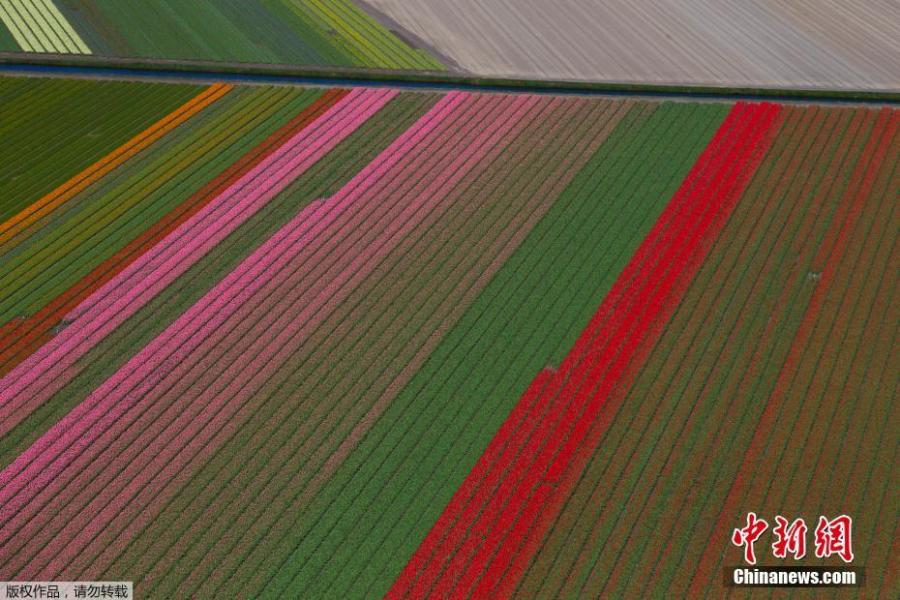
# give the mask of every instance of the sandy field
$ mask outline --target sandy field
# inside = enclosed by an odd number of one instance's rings
[[[900,89],[900,3],[895,0],[690,0],[451,0],[367,0],[357,3],[392,28],[401,27],[462,70],[481,75],[578,80],[851,89]]]

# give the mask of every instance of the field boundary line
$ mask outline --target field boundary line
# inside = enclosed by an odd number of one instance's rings
[[[608,81],[558,80],[537,80],[475,76],[471,74],[420,70],[412,71],[256,63],[232,63],[200,60],[136,59],[73,55],[31,54],[0,51],[0,74],[62,77],[90,79],[103,78],[152,81],[224,82],[263,85],[273,84],[336,87],[394,87],[413,90],[438,91],[456,90],[501,93],[523,92],[558,95],[621,96],[728,102],[747,100],[798,103],[900,105],[900,89],[842,90],[819,88],[786,88],[706,86],[678,83],[654,84]]]

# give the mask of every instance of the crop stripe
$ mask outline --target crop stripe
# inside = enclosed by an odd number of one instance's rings
[[[304,128],[320,116],[346,95],[348,91],[334,89],[325,93],[295,117],[182,203],[108,259],[99,265],[38,311],[23,321],[12,321],[7,328],[0,327],[0,377],[8,372],[53,337],[50,328],[100,287],[105,284],[190,218],[231,185],[277,150],[284,141]]]
[[[43,5],[43,13],[47,21],[52,25],[55,23],[66,47],[71,53],[91,54],[91,50],[69,22],[51,0],[34,0],[40,11],[40,5]]]
[[[717,564],[717,554],[721,554],[722,548],[711,541],[724,539],[734,509],[746,492],[750,483],[747,473],[752,472],[754,463],[762,453],[762,449],[787,389],[787,383],[793,377],[798,366],[800,356],[808,344],[824,300],[834,276],[839,262],[835,257],[840,257],[848,240],[848,233],[859,217],[864,201],[868,197],[874,175],[884,162],[898,126],[898,115],[889,109],[883,109],[873,131],[880,132],[869,139],[863,154],[872,158],[868,161],[859,160],[849,180],[856,183],[847,188],[841,206],[841,214],[834,218],[826,239],[832,240],[831,244],[822,244],[812,264],[822,265],[821,277],[804,313],[803,320],[791,345],[789,353],[781,369],[774,389],[754,430],[754,434],[720,511],[714,528],[702,557],[698,563],[700,567],[691,582],[691,591],[697,591],[702,584],[707,584],[711,575],[711,565]]]
[[[83,190],[121,165],[133,156],[156,141],[229,92],[233,86],[222,84],[214,84],[149,127],[129,140],[112,152],[71,178],[67,181],[0,225],[0,245],[22,232],[32,224],[48,215]]]
[[[159,243],[93,293],[64,317],[73,324],[0,380],[0,412],[4,417],[0,430],[4,432],[21,419],[20,410],[29,411],[21,405],[36,406],[62,386],[71,375],[62,377],[76,361],[125,320],[148,302],[248,218],[393,98],[396,91],[352,91],[315,122],[295,135],[275,152],[233,184]]]
[[[67,54],[91,54],[91,50],[51,0],[9,0],[0,4],[0,19],[7,27],[20,47],[28,52]]]
[[[486,475],[483,468],[493,456],[481,459],[448,505],[449,513],[440,517],[388,595],[421,597],[432,593],[480,597],[511,592],[553,517],[561,508],[579,472],[576,456],[588,455],[582,446],[608,395],[627,386],[627,377],[636,371],[633,359],[654,342],[662,329],[656,325],[670,316],[708,248],[722,227],[771,140],[770,133],[780,111],[774,104],[736,105],[618,280],[560,367],[552,376],[544,370],[519,402],[487,451],[490,456],[507,443],[512,431],[516,430],[523,412],[536,419],[535,406],[547,414],[528,439],[518,434],[512,444],[520,447],[492,468],[500,470],[503,479],[500,490],[492,495],[483,494],[473,505],[468,499]],[[466,541],[459,553],[451,544],[443,544],[448,522],[455,522],[454,531],[464,531]]]

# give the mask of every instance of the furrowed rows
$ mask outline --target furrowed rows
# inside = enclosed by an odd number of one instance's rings
[[[50,338],[48,328],[59,320],[83,300],[198,211],[216,196],[267,157],[289,136],[300,130],[343,96],[346,92],[332,91],[318,98],[282,127],[191,195],[187,200],[165,214],[151,226],[38,311],[25,321],[17,323],[6,340],[0,341],[0,357],[6,357],[0,372],[7,371]],[[232,156],[229,148],[218,156],[225,158]],[[281,120],[281,116],[269,117],[275,125]],[[252,135],[248,141],[255,142],[258,135]],[[295,108],[287,104],[282,110]]]
[[[1,78],[0,93],[17,88],[20,92],[4,101],[4,110],[18,117],[0,122],[0,131],[5,142],[0,148],[0,186],[4,199],[0,209],[1,232],[6,229],[8,220],[83,169],[88,167],[199,94],[201,88],[178,85],[154,86],[127,82],[99,82]],[[30,82],[28,86],[20,85],[20,81]],[[54,119],[48,119],[46,114],[54,114]]]
[[[0,386],[0,401],[6,407],[12,398],[27,396],[31,405],[41,402],[62,386],[68,379],[54,376],[66,371],[81,356],[170,283],[287,185],[295,177],[313,164],[387,101],[392,92],[353,92],[340,101],[309,129],[301,131],[275,153],[231,186],[169,236],[164,243],[158,244],[89,297],[65,317],[72,324],[6,376]],[[253,190],[231,206],[228,199],[246,189]]]
[[[647,124],[646,129],[647,133],[645,134],[648,141],[644,143],[650,143],[649,140],[652,140],[654,135],[660,135],[664,140],[666,134],[671,135],[671,130],[674,119],[670,120],[662,117],[654,121],[653,125]],[[420,586],[425,582],[421,579],[417,581],[417,586],[413,592],[415,594],[424,593],[425,589]],[[643,189],[639,188],[635,190],[636,194],[648,193],[649,189]],[[638,144],[636,149],[638,153],[642,151],[646,151],[646,149],[642,149],[639,144],[641,143],[639,141],[634,143]],[[637,207],[641,205],[634,203],[627,206],[632,206]],[[629,216],[627,223],[631,222],[634,217]],[[613,232],[606,232],[606,235],[611,237]],[[627,187],[630,182],[625,181],[623,185]],[[692,149],[687,153],[689,154],[692,152],[696,152],[696,149]],[[612,169],[618,168],[618,165],[613,165]],[[442,536],[439,535],[436,536],[435,541]],[[512,420],[509,420],[504,423],[512,423]],[[660,113],[660,115],[666,112],[665,109]],[[446,544],[448,543],[445,539],[442,543]],[[692,139],[689,137],[683,139],[687,140]],[[533,423],[534,424],[538,423],[536,419]],[[488,456],[489,455],[484,455],[483,459]],[[446,512],[443,514],[447,515],[450,514]],[[640,211],[635,214],[640,215]],[[499,441],[496,437],[494,441]],[[414,557],[413,562],[417,562]],[[521,406],[525,406],[524,402]],[[621,258],[617,259],[621,261]],[[428,542],[426,539],[426,545]],[[434,530],[432,533],[435,534]],[[645,183],[645,188],[647,187]],[[420,553],[422,550],[420,548]],[[662,129],[662,131],[659,130]],[[646,227],[646,225],[643,226]],[[487,483],[484,484],[487,485]]]
[[[485,510],[496,515],[482,525],[487,536],[485,543],[477,543],[469,559],[451,564],[441,576],[436,593],[468,594],[507,593],[515,584],[531,550],[523,549],[521,544],[531,544],[542,536],[547,518],[554,515],[554,507],[570,485],[560,480],[569,468],[575,474],[580,472],[575,452],[586,436],[610,390],[619,385],[618,378],[627,375],[632,344],[641,344],[643,334],[625,324],[646,310],[628,312],[614,307],[620,302],[648,302],[648,308],[661,301],[650,295],[639,301],[635,285],[627,283],[636,272],[642,256],[656,253],[649,244],[658,244],[652,232],[616,284],[629,292],[625,295],[614,286],[602,307],[561,366],[544,394],[553,403],[563,403],[530,437],[522,452],[514,461],[499,491],[493,495]],[[667,284],[690,278],[690,270],[683,276],[678,269],[669,269],[670,264],[690,266],[702,252],[691,246],[704,238],[706,223],[714,223],[728,214],[730,198],[740,186],[740,172],[721,171],[712,185],[721,186],[723,208],[705,209],[700,220],[690,217],[688,212],[672,213],[698,229],[685,238],[684,250],[673,248],[667,252],[677,251],[670,260],[663,256],[658,259],[666,270],[655,276],[641,274],[649,281],[659,281],[657,294],[669,295]],[[626,320],[615,326],[631,332],[619,342],[616,330],[608,331],[602,323],[614,314]],[[761,122],[759,129],[765,133],[765,123],[772,118],[767,108],[759,107],[754,118]],[[739,169],[756,150],[752,141],[737,162]],[[743,122],[743,107],[738,106],[728,118],[733,122]],[[665,212],[677,211],[684,185]],[[727,137],[737,128],[726,121],[719,135]],[[582,355],[588,348],[584,343],[596,335],[593,330],[599,333],[590,354]],[[692,186],[694,179],[706,177],[701,169],[696,175],[689,175],[685,185]],[[648,325],[661,318],[651,313],[642,321]],[[668,226],[665,213],[655,228]],[[604,347],[606,335],[611,335],[610,344]],[[698,192],[709,198],[709,192],[702,188]],[[502,505],[504,494],[509,505]],[[662,300],[663,311],[668,301]],[[705,164],[702,156],[698,165]]]
[[[74,3],[49,0],[8,0],[0,9],[0,47],[14,51],[94,54],[121,58],[143,57],[173,60],[183,59],[249,63],[309,65],[395,69],[440,70],[445,67],[421,48],[414,48],[348,0],[269,1],[265,0],[219,0],[213,3],[180,2],[176,3],[146,2],[142,0],[94,0]]]
[[[17,123],[1,122],[0,193],[0,324],[0,571],[3,579],[130,580],[152,596],[282,595],[424,597],[717,596],[724,566],[738,560],[729,533],[747,511],[804,517],[853,514],[856,558],[868,568],[868,592],[890,596],[897,586],[892,525],[900,510],[890,484],[899,462],[891,412],[897,387],[897,288],[898,111],[796,105],[664,103],[516,95],[215,86],[207,87],[4,79],[0,101],[15,110]],[[82,11],[62,2],[58,13],[97,52],[286,59],[405,68],[435,68],[429,56],[408,47],[346,0],[275,4],[224,0],[211,9],[98,0]],[[39,0],[20,1],[45,43],[64,43]],[[173,26],[137,41],[133,18],[138,12]],[[262,45],[241,31],[252,22],[271,39]],[[231,37],[201,32],[204,17]]]

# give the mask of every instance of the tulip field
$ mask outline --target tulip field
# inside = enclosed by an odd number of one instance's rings
[[[731,535],[747,515],[853,515],[856,560],[867,572],[865,596],[898,597],[897,388],[900,377],[898,278],[900,111],[893,107],[640,99],[366,88],[176,84],[0,77],[3,112],[0,172],[0,581],[133,581],[137,597],[530,598],[723,596],[722,569],[742,561]],[[329,53],[349,63],[431,68],[438,64],[389,35],[360,50],[348,2],[308,2],[339,33],[320,48],[246,46],[315,61]],[[20,1],[43,15],[53,7],[78,33],[52,42],[153,53],[169,41],[129,38],[124,2]],[[292,10],[293,3],[222,2],[220,19],[265,18],[265,10]],[[782,564],[768,552],[769,532],[756,545],[763,564]],[[295,23],[318,23],[304,11]]]
[[[443,66],[424,49],[413,47],[348,0],[216,0],[212,1],[128,0],[3,0],[0,4],[0,52],[93,55],[104,57],[303,65],[416,70],[443,70]]]

